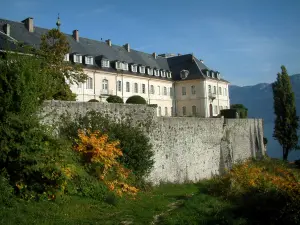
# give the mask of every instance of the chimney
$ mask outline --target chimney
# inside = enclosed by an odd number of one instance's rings
[[[4,24],[3,28],[6,35],[9,36],[10,36],[10,24]]]
[[[155,52],[151,55],[156,59],[157,55]]]
[[[22,21],[25,25],[25,26],[29,32],[34,32],[34,23],[33,18],[29,17],[30,18],[26,18],[26,19]]]
[[[127,51],[130,52],[130,47],[129,43],[126,43],[124,46]]]
[[[201,58],[200,61],[201,63],[205,63],[204,62]]]
[[[112,43],[110,39],[109,39],[105,41],[107,42],[106,43],[110,46],[112,46]]]
[[[77,30],[73,30],[73,37],[78,43],[79,41],[79,31]]]

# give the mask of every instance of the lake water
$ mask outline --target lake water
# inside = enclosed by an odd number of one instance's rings
[[[264,124],[264,135],[268,140],[267,149],[267,153],[270,157],[277,158],[282,158],[282,149],[280,145],[272,136],[273,135],[274,123],[266,123],[268,124]],[[300,150],[298,150],[290,152],[288,159],[290,161],[300,159]]]

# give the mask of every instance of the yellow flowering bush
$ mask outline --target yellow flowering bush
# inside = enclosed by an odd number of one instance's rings
[[[131,171],[122,166],[117,160],[117,159],[123,155],[122,151],[119,147],[119,141],[108,141],[108,135],[97,131],[92,132],[89,130],[78,130],[78,136],[79,138],[76,145],[74,146],[74,150],[82,154],[85,162],[95,164],[101,166],[96,168],[98,178],[105,183],[109,190],[113,191],[120,196],[124,193],[135,195],[138,191],[138,189],[126,183],[125,181],[128,177]]]

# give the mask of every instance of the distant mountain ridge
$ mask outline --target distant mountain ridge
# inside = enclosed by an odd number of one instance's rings
[[[230,97],[231,104],[235,104],[240,103],[245,105],[248,109],[248,113],[249,117],[263,118],[265,122],[274,122],[273,103],[273,99],[272,84],[264,83],[260,83],[256,85],[240,87],[241,86],[230,85],[229,89]],[[290,76],[291,83],[295,94],[297,110],[297,113],[300,117],[300,74],[297,74]]]
[[[248,116],[251,118],[262,118],[264,121],[264,126],[265,128],[264,132],[269,141],[268,148],[268,154],[272,157],[281,157],[281,148],[277,141],[274,140],[272,136],[274,124],[275,117],[273,107],[273,97],[272,84],[264,83],[260,83],[256,85],[240,87],[241,86],[230,85],[229,90],[231,104],[243,104],[248,110]],[[290,75],[290,79],[295,96],[296,105],[297,109],[297,115],[300,115],[300,74],[296,74],[291,76]],[[290,155],[289,160],[294,160],[300,158],[300,151],[296,151]]]

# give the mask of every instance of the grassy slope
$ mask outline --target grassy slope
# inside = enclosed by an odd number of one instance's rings
[[[139,194],[136,200],[128,199],[124,198],[118,202],[117,206],[110,205],[106,203],[87,198],[71,197],[64,202],[57,203],[45,202],[19,202],[12,207],[3,209],[0,205],[0,224],[55,224],[119,224],[124,221],[132,221],[132,224],[150,224],[153,219],[154,215],[158,214],[166,210],[168,207],[167,205],[186,195],[197,191],[197,186],[190,184],[184,185],[163,185],[150,192]]]

